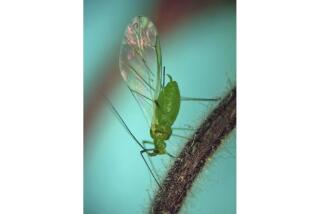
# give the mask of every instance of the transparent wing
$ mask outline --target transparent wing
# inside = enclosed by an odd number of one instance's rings
[[[119,59],[119,65],[121,74],[127,85],[146,117],[149,125],[151,121],[154,105],[153,100],[157,99],[161,88],[162,76],[162,64],[160,43],[156,27],[147,17],[136,16],[127,27],[122,41]]]

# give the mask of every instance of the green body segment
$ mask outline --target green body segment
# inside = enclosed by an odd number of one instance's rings
[[[155,145],[154,153],[155,155],[160,154],[166,154],[165,146],[166,148],[165,140],[169,139],[172,133],[171,127],[175,121],[177,117],[180,107],[180,93],[178,85],[176,81],[173,81],[169,75],[170,81],[166,85],[160,92],[158,98],[155,102],[155,105],[152,126],[151,124],[150,134],[153,139],[154,147]]]

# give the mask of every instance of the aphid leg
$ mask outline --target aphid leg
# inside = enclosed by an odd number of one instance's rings
[[[181,138],[186,140],[190,140],[189,139],[188,137],[180,136],[182,135],[173,134],[170,136]]]
[[[221,97],[211,98],[199,98],[189,97],[181,96],[180,100],[183,101],[209,101],[209,102],[213,101],[217,101],[221,100]]]
[[[144,149],[140,151],[140,154],[148,169],[154,179],[159,187],[159,188],[163,189],[162,188],[154,173],[152,171],[144,156],[143,157],[143,153],[147,153],[149,155],[154,153],[149,153],[154,151],[152,150],[154,149]]]
[[[190,127],[180,127],[182,128],[178,127],[172,127],[172,130],[175,131],[191,131],[193,132],[197,130],[197,129]],[[172,133],[172,136],[184,139],[189,140],[190,138],[174,133]]]
[[[144,147],[147,148],[146,145],[146,144],[153,145],[154,145],[152,141],[144,141],[146,140],[142,141]]]
[[[157,100],[153,101],[155,102],[156,106],[160,108],[159,102]]]
[[[144,146],[146,144],[153,144],[151,145],[155,144],[151,141],[143,141]]]
[[[146,149],[137,139],[133,134],[124,121],[111,102],[108,98],[104,96],[108,103],[111,107],[112,110],[115,114],[117,118],[129,134],[133,139],[142,149],[140,152],[141,156],[153,178],[154,178],[158,186],[161,188],[160,184],[156,178],[149,165],[145,159],[143,155],[146,151],[149,156],[154,154],[153,151],[155,150],[151,149]],[[143,141],[143,144],[147,142]]]
[[[150,152],[147,153],[148,155],[149,162],[151,167],[149,167],[153,170],[155,177],[159,178],[159,174],[158,176],[157,171],[155,167],[156,166],[154,166],[152,161],[151,158],[152,157],[158,154],[155,153],[153,152],[150,153]],[[154,145],[155,144],[151,141],[142,141],[143,145],[146,146],[146,144]],[[150,151],[152,151],[151,149]]]
[[[188,127],[172,127],[172,130],[183,131],[194,131],[197,129],[190,127],[192,126]]]
[[[173,155],[168,152],[166,152],[167,155],[172,158],[179,158]]]

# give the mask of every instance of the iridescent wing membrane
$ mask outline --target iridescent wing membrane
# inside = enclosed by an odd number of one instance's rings
[[[157,30],[155,26],[147,17],[136,16],[126,28],[120,51],[119,64],[121,74],[131,92],[142,110],[150,126],[154,105],[153,100],[156,100],[160,93],[162,78],[162,66],[160,42],[158,36]]]

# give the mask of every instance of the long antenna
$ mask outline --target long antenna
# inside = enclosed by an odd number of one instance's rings
[[[140,147],[144,150],[145,150],[145,148],[138,140],[133,134],[129,128],[126,124],[123,119],[118,112],[111,102],[108,97],[104,96],[104,97],[109,105],[110,105],[113,112],[116,116],[119,121],[129,134]]]
[[[153,149],[146,149],[138,140],[133,134],[129,128],[126,124],[123,119],[119,113],[113,105],[109,98],[103,95],[103,96],[106,100],[109,105],[110,105],[113,112],[116,116],[119,121],[129,134],[133,139],[142,149],[140,152],[141,156],[149,171],[159,187],[160,188],[162,188],[159,182],[154,174],[151,169],[149,165],[143,155],[144,152],[148,153],[149,151],[153,151]]]

